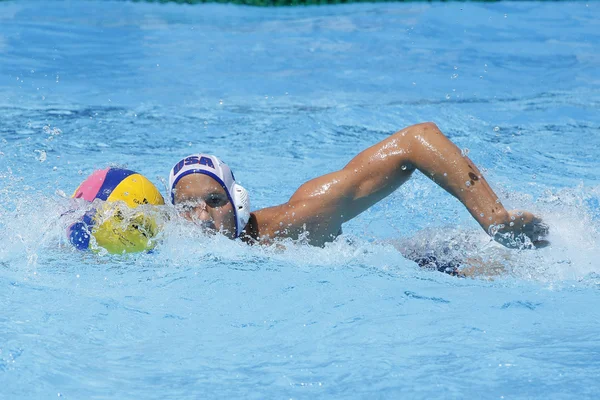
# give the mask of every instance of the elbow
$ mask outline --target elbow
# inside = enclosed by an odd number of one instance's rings
[[[437,125],[433,122],[424,122],[422,123],[416,124],[399,131],[395,134],[402,137],[410,143],[418,142],[424,138],[429,143],[434,136],[443,135]]]
[[[424,122],[414,125],[413,127],[422,132],[440,132],[440,130],[437,125],[433,122]]]

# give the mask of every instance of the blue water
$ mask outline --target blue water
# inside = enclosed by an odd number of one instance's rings
[[[188,5],[93,1],[0,1],[0,399],[109,399],[254,398],[258,399],[435,398],[596,398],[600,387],[600,36],[600,4],[596,2],[366,4],[269,9],[222,5]],[[346,225],[343,237],[322,249],[287,243],[285,247],[251,247],[219,237],[207,237],[178,220],[166,224],[155,254],[112,256],[74,251],[64,238],[71,193],[92,170],[116,164],[141,172],[162,188],[170,167],[181,157],[196,151],[216,153],[230,164],[240,182],[249,189],[254,209],[284,202],[303,181],[341,167],[355,154],[406,125],[432,120],[481,167],[507,208],[525,208],[540,214],[551,227],[551,246],[533,251],[505,250],[490,241],[457,201],[420,174],[378,205]],[[396,247],[479,259],[500,269],[461,279],[422,269],[402,257]]]

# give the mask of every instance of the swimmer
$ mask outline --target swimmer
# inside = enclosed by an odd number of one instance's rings
[[[484,230],[497,241],[507,247],[522,247],[525,241],[537,246],[548,243],[542,240],[548,232],[548,226],[530,212],[505,209],[476,166],[433,123],[428,122],[411,126],[401,130],[357,155],[342,169],[313,179],[301,185],[286,203],[250,212],[248,192],[237,183],[229,167],[215,156],[204,154],[191,155],[181,160],[172,168],[169,178],[170,199],[184,218],[198,223],[211,232],[218,231],[232,239],[237,238],[249,243],[267,244],[281,238],[302,239],[311,245],[322,246],[341,234],[343,224],[360,214],[392,193],[409,179],[414,171],[418,170],[459,200]]]

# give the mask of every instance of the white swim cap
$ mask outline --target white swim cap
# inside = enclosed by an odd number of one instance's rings
[[[180,179],[187,175],[197,173],[207,175],[213,178],[224,188],[229,200],[233,206],[236,223],[236,237],[239,237],[246,225],[250,217],[250,205],[248,193],[244,188],[235,182],[235,178],[229,166],[213,155],[203,154],[193,154],[181,160],[173,167],[169,176],[169,186],[171,203],[174,203],[174,189]]]

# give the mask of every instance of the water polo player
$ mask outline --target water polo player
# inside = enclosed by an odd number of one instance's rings
[[[533,244],[541,244],[540,240],[548,231],[548,227],[537,217],[527,211],[507,211],[475,165],[432,123],[422,123],[401,130],[357,155],[342,169],[313,179],[301,185],[286,203],[250,212],[248,193],[238,184],[228,166],[213,155],[199,154],[186,157],[174,166],[169,176],[170,200],[185,218],[198,222],[210,230],[219,231],[231,238],[239,237],[245,241],[253,243],[267,243],[278,238],[298,239],[302,234],[310,244],[320,246],[336,238],[341,232],[342,224],[352,219],[393,192],[410,178],[416,168],[460,201],[486,232],[496,240],[508,247],[521,246],[526,236]]]

